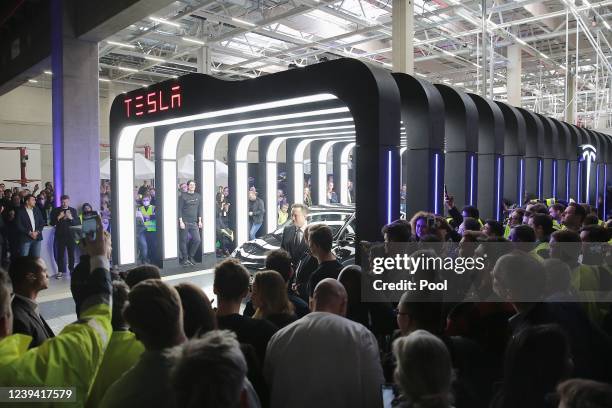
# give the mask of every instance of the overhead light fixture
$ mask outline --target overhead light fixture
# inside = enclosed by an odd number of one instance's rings
[[[610,25],[607,21],[602,19],[604,25],[606,29],[610,30],[612,29]]]
[[[529,45],[523,40],[517,37],[514,38],[516,38],[516,42],[517,42],[522,45],[525,46]]]
[[[131,68],[127,67],[118,66],[117,69],[128,72],[138,72],[138,69]]]
[[[42,71],[45,73],[43,74],[52,75],[52,71],[48,70]]]
[[[181,27],[181,25],[177,23],[169,21],[165,19],[151,16],[150,19],[151,20],[155,22],[172,26],[177,27]]]
[[[166,60],[161,58],[149,56],[145,56],[144,59],[157,62],[166,62]]]
[[[392,64],[385,62],[383,62],[382,66],[383,64],[383,66],[391,68],[392,66]]]
[[[551,58],[549,57],[543,53],[541,52],[539,52],[539,54],[542,58],[549,59]]]
[[[444,49],[441,49],[442,53],[449,56],[453,57],[457,56],[455,54]]]
[[[232,17],[232,21],[236,22],[237,23],[249,26],[254,27],[257,25],[255,24],[238,18]]]
[[[28,79],[28,82],[33,83],[38,83],[38,80],[32,79]]]
[[[200,40],[188,37],[182,37],[183,40],[189,42],[201,45],[205,45],[205,42]]]
[[[102,82],[109,82],[112,80],[105,78],[99,78],[99,81]]]
[[[113,41],[107,41],[108,44],[117,46],[121,47],[130,48],[134,49],[137,46],[130,44]]]

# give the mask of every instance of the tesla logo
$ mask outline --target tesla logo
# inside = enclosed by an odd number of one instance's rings
[[[124,104],[126,115],[126,117],[149,115],[158,112],[164,111],[181,107],[182,98],[180,85],[174,85],[171,89],[170,93],[161,90],[135,96],[124,99]]]
[[[596,150],[594,146],[589,144],[585,144],[580,146],[581,150],[581,156],[582,160],[586,163],[586,186],[587,196],[588,196],[590,180],[591,170],[592,163],[594,163],[596,159]]]

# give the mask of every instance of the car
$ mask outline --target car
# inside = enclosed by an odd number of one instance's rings
[[[272,250],[279,249],[281,244],[282,235],[284,227],[292,224],[290,219],[285,224],[281,225],[274,231],[253,240],[247,241],[235,249],[230,256],[237,259],[248,269],[252,271],[265,270],[265,263],[266,253]],[[354,218],[355,206],[337,205],[329,205],[327,206],[316,206],[310,207],[306,217],[308,225],[324,223],[330,227],[335,237],[346,226],[347,220]]]

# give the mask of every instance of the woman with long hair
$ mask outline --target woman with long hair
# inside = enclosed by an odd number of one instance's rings
[[[287,285],[281,274],[275,271],[269,270],[256,273],[253,281],[251,298],[256,311],[252,318],[269,320],[280,328],[284,327],[297,319],[294,313],[294,305],[288,300]]]

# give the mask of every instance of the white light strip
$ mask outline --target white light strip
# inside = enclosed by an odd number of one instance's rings
[[[256,123],[267,122],[279,120],[291,119],[347,112],[349,108],[335,108],[331,109],[321,110],[306,112],[301,112],[283,115],[278,115],[228,122],[216,123],[195,127],[176,129],[169,132],[163,147],[163,154],[165,158],[176,158],[178,143],[182,134],[189,131],[210,129],[227,128],[233,126],[246,125]],[[230,133],[234,133],[263,130],[267,128],[274,129],[284,127],[289,127],[289,125],[274,125],[265,127],[237,129],[231,131]],[[209,155],[214,155],[214,151],[207,148],[204,152]],[[294,123],[291,127],[295,127]]]
[[[346,145],[343,149],[340,155],[340,184],[341,186],[339,199],[341,204],[349,204],[348,195],[348,167],[349,155],[357,143],[353,142]]]
[[[108,44],[117,46],[122,47],[134,49],[137,46],[130,44],[113,41],[106,41]]]
[[[238,114],[246,112],[265,110],[294,105],[337,99],[333,94],[317,94],[315,95],[288,99],[221,110],[186,116],[177,118],[151,122],[138,125],[129,126],[123,129],[118,141],[117,154],[119,158],[131,158],[133,154],[133,148],[136,136],[141,129],[149,127],[166,125],[197,120],[214,118],[222,116]],[[286,116],[279,115],[272,118],[291,118],[300,116]],[[198,129],[199,128],[185,128],[185,131]],[[339,108],[344,112],[348,111],[348,108]],[[235,124],[246,123],[243,121],[236,121]],[[253,119],[247,123],[253,123]]]
[[[163,220],[164,242],[164,251],[163,258],[166,259],[176,258],[178,255],[178,232],[177,228],[178,222],[177,197],[173,194],[166,194],[164,191],[163,198],[163,209],[164,213]],[[177,165],[175,160],[163,160],[162,164],[163,170],[163,185],[165,191],[170,188],[176,191],[177,175]]]
[[[119,211],[117,211],[118,220],[118,224],[120,230],[119,237],[119,264],[131,264],[136,262],[135,253],[135,220],[134,197],[134,165],[132,160],[118,160],[116,163],[118,176],[117,181],[117,192]]]
[[[203,253],[211,253],[215,251],[216,237],[216,203],[215,199],[216,187],[216,163],[213,159],[212,161],[201,161],[201,173],[202,186],[200,186],[202,197],[203,236],[202,249]],[[176,200],[176,188],[174,195]]]
[[[155,22],[172,26],[177,27],[181,27],[181,25],[177,23],[169,21],[165,19],[152,16],[148,18]]]

